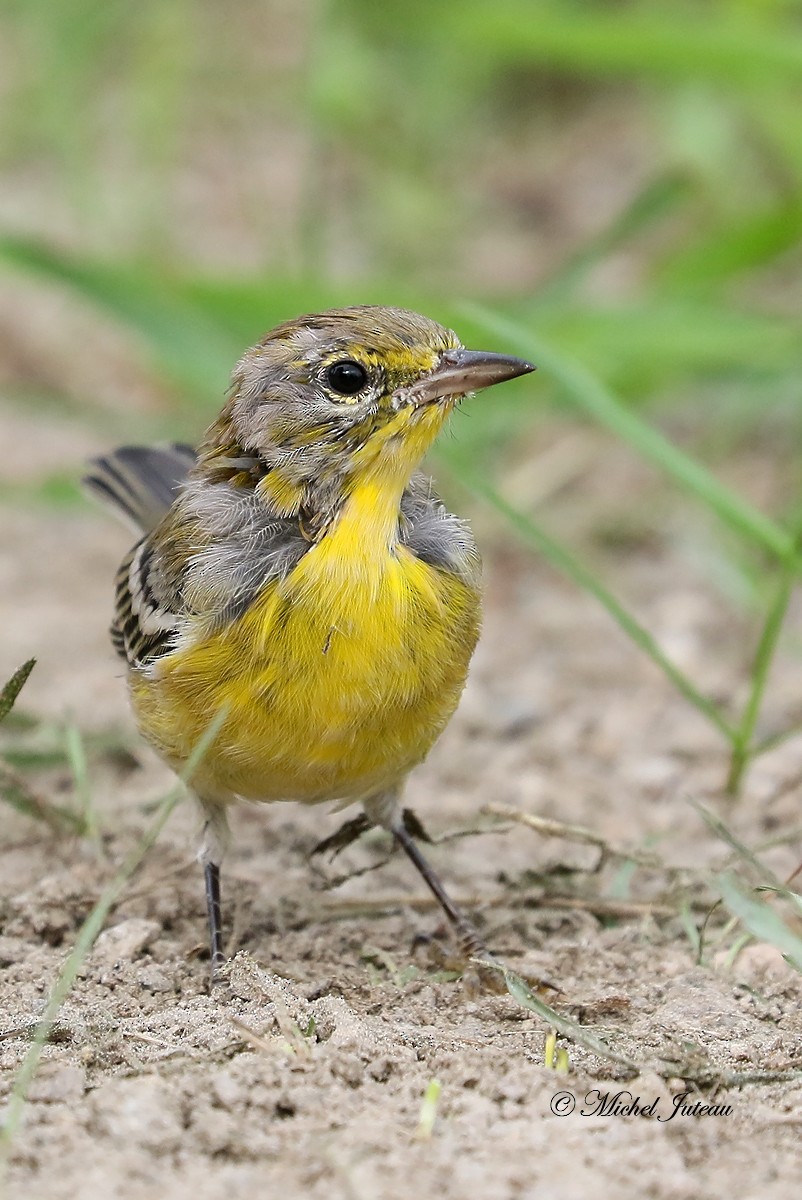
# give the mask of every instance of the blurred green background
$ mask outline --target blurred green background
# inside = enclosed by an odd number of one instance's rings
[[[195,436],[219,403],[231,366],[244,347],[281,318],[333,304],[379,302],[409,305],[455,326],[467,344],[518,351],[538,362],[540,373],[472,406],[439,453],[449,486],[482,495],[509,526],[595,595],[747,759],[770,663],[798,572],[802,350],[802,8],[792,0],[725,0],[667,5],[653,0],[395,0],[241,0],[235,6],[175,0],[3,0],[0,10],[0,265],[0,404],[86,424],[112,439]],[[666,514],[689,513],[684,536],[729,605],[755,619],[750,701],[738,716],[717,707],[670,663],[602,581],[587,541],[572,542],[572,515],[601,501],[580,486],[589,456],[623,443],[672,497],[635,516],[625,494],[598,537],[609,542],[646,541]],[[77,498],[74,470],[51,464],[44,470],[11,473],[1,486],[4,499],[66,503]],[[591,450],[575,433],[603,428]]]
[[[145,336],[179,386],[219,397],[234,353],[277,318],[331,301],[398,298],[458,320],[464,299],[479,299],[531,326],[637,402],[726,382],[728,412],[798,401],[800,235],[802,231],[802,16],[798,3],[739,0],[700,4],[445,0],[377,5],[365,0],[272,0],[223,5],[185,1],[5,0],[2,7],[2,228],[8,238],[5,258],[72,283]]]

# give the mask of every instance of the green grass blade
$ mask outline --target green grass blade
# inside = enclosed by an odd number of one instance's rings
[[[757,15],[758,6],[717,6],[649,7],[641,12],[633,5],[570,5],[562,3],[540,3],[535,18],[530,0],[495,0],[490,20],[485,0],[466,0],[455,20],[452,8],[448,9],[449,24],[435,16],[434,33],[446,37],[468,55],[479,55],[482,62],[540,63],[574,72],[697,80],[701,78],[775,90],[780,82],[790,83],[802,80],[802,49],[795,20],[763,22]],[[431,20],[426,27],[430,38],[433,34]]]
[[[36,658],[31,658],[24,663],[12,676],[3,687],[0,693],[0,723],[4,720],[12,710],[18,696],[36,664]]]
[[[65,749],[73,778],[73,784],[79,811],[81,816],[85,834],[93,844],[97,855],[102,854],[102,842],[97,811],[95,807],[89,775],[85,742],[79,729],[72,724],[65,730]]]
[[[641,295],[635,303],[600,306],[572,300],[570,304],[533,306],[518,313],[518,326],[537,330],[541,342],[559,345],[562,360],[580,360],[591,373],[604,379],[608,388],[627,388],[627,403],[643,401],[655,388],[713,373],[741,384],[787,376],[797,378],[802,362],[802,328],[797,317],[735,308],[716,297],[654,290]]]
[[[521,324],[471,304],[466,310],[471,319],[482,324],[548,373],[557,381],[565,395],[585,413],[629,445],[643,457],[656,464],[678,484],[698,497],[728,525],[782,559],[796,555],[794,540],[788,532],[718,481],[700,465],[619,402],[615,395],[579,363],[565,358]]]
[[[53,250],[38,241],[0,236],[0,257],[10,265],[27,273],[41,276],[50,282],[68,286],[140,334],[172,377],[184,387],[203,398],[220,396],[224,391],[232,365],[243,349],[238,342],[229,339],[201,310],[175,291],[168,279],[124,265],[79,260]]]
[[[789,963],[798,971],[802,972],[802,937],[796,934],[766,899],[758,900],[742,891],[733,875],[726,874],[716,877],[716,884],[726,907],[754,937],[779,949]]]
[[[736,727],[730,769],[726,786],[728,792],[733,795],[738,791],[746,766],[751,758],[760,751],[752,743],[771,667],[794,587],[796,575],[796,559],[788,559],[783,564],[776,590],[764,620],[753,664],[750,691],[741,719]]]
[[[601,1058],[615,1063],[636,1074],[641,1069],[639,1064],[609,1047],[606,1043],[580,1024],[560,1014],[536,995],[523,978],[502,964],[479,959],[480,965],[498,970],[503,976],[505,984],[512,998],[522,1007],[534,1013],[563,1036],[584,1047]]]
[[[691,805],[717,837],[731,847],[741,860],[750,866],[759,880],[770,885],[773,889],[783,894],[789,894],[788,890],[778,876],[760,860],[754,852],[739,839],[717,815],[703,805],[693,800],[689,800]]]
[[[692,193],[692,183],[689,175],[675,171],[668,171],[649,182],[601,232],[587,239],[576,253],[568,257],[555,274],[548,278],[538,290],[533,307],[534,312],[564,300],[567,294],[575,290],[591,269],[609,254],[651,225],[676,210]]]
[[[45,823],[54,833],[83,835],[85,831],[84,821],[79,815],[64,807],[53,803],[33,790],[28,784],[7,762],[4,758],[0,756],[0,799],[25,817]]]
[[[659,274],[660,287],[676,290],[707,290],[743,272],[763,268],[775,258],[796,246],[802,236],[802,204],[797,200],[789,204],[785,202],[767,211],[750,214],[739,221],[710,231],[687,247],[673,253],[669,262]]]
[[[730,742],[735,732],[713,702],[702,694],[675,664],[665,654],[652,636],[588,568],[530,518],[520,512],[507,502],[489,485],[466,477],[460,472],[461,484],[504,516],[511,527],[521,538],[533,546],[555,567],[597,600],[626,634],[651,660],[675,686],[682,696],[697,708]],[[441,450],[440,455],[447,461],[453,460],[453,452]]]
[[[83,833],[84,827],[80,816],[61,806],[52,803],[36,793],[13,768],[5,757],[0,757],[0,798],[21,814],[32,819],[42,821],[56,832]],[[32,658],[24,663],[7,682],[0,692],[0,722],[8,718],[19,695],[37,661]]]

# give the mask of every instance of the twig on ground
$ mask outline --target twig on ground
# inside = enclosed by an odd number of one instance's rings
[[[481,812],[487,815],[513,821],[526,826],[542,836],[560,838],[577,843],[592,845],[600,851],[600,857],[596,870],[612,858],[630,861],[638,865],[661,869],[665,866],[656,855],[643,853],[635,850],[613,848],[601,835],[586,827],[570,824],[524,812],[512,806],[492,803],[482,807]]]

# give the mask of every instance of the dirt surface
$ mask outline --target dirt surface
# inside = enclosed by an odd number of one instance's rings
[[[734,955],[738,935],[718,915],[710,921],[702,966],[679,917],[682,895],[700,925],[711,894],[704,881],[729,855],[688,800],[710,805],[753,848],[776,839],[763,856],[779,875],[789,876],[801,857],[797,777],[802,765],[802,739],[791,740],[759,762],[736,806],[717,792],[727,769],[721,740],[592,602],[533,558],[502,546],[487,555],[487,623],[461,709],[438,746],[410,783],[407,800],[433,836],[472,831],[431,848],[430,854],[455,896],[471,907],[493,950],[516,970],[554,981],[551,1003],[641,1066],[638,1077],[566,1040],[570,1067],[564,1076],[544,1065],[545,1024],[508,996],[475,990],[443,974],[451,953],[437,916],[410,867],[373,833],[330,863],[308,858],[317,840],[338,828],[342,815],[288,805],[240,809],[223,881],[232,964],[227,982],[208,995],[202,879],[193,858],[196,819],[187,804],[179,808],[109,920],[64,1007],[34,1084],[7,1178],[10,1196],[50,1198],[229,1197],[510,1197],[787,1197],[798,1191],[802,1080],[802,980],[769,945],[751,943]],[[92,731],[130,729],[120,671],[105,640],[112,578],[128,536],[99,514],[4,508],[0,514],[0,671],[4,678],[30,653],[40,660],[20,703],[26,711]],[[48,992],[99,890],[144,830],[171,777],[131,736],[134,753],[95,754],[89,779],[100,832],[98,844],[58,836],[3,807],[1,1087],[7,1095]],[[729,619],[721,597],[668,540],[610,550],[606,568],[668,651],[718,696],[741,690],[746,629]],[[614,850],[658,854],[661,867],[635,866],[613,853],[598,870],[599,849],[481,814],[489,803],[592,828]],[[797,707],[799,613],[764,714],[768,729]],[[593,1088],[613,1096],[624,1088],[653,1109],[652,1120],[600,1112]],[[33,779],[54,800],[75,803],[71,772],[59,765]],[[721,1109],[671,1116],[676,1095]],[[433,1126],[421,1107],[433,1079],[442,1085]],[[0,436],[30,436],[34,426],[15,414]],[[552,1099],[565,1091],[577,1099],[573,1114],[554,1114]],[[609,464],[601,459],[585,471],[586,496]],[[68,446],[76,461],[95,445],[75,436]]]

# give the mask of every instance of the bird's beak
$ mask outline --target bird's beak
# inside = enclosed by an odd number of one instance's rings
[[[532,364],[517,357],[490,352],[460,349],[448,349],[442,354],[436,367],[429,373],[404,390],[404,400],[420,406],[442,399],[463,395],[531,372],[536,369]]]

